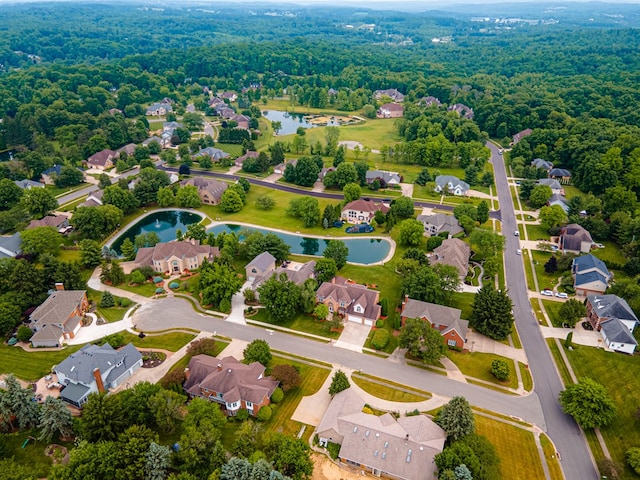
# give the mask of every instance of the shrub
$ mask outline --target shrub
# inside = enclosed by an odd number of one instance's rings
[[[328,442],[327,447],[326,447],[329,454],[333,460],[336,460],[338,457],[341,446],[341,445],[336,443],[330,442]]]
[[[383,298],[380,302],[381,308],[381,315],[383,316],[387,316],[388,314],[388,302],[387,298]]]
[[[389,341],[389,332],[385,329],[381,329],[376,331],[372,339],[371,343],[374,348],[378,350],[384,349],[387,345]]]
[[[231,304],[230,300],[225,298],[220,302],[219,306],[219,310],[223,313],[230,313],[231,309]]]
[[[626,452],[626,457],[627,463],[632,469],[635,473],[640,475],[640,447],[631,447]]]
[[[114,333],[116,334],[109,335],[105,337],[104,338],[102,344],[107,343],[113,348],[116,349],[124,345],[125,343],[124,335],[120,333]]]
[[[29,327],[22,325],[18,328],[17,335],[17,339],[22,342],[26,342],[30,339],[33,334],[33,333]]]
[[[180,392],[182,389],[182,384],[185,380],[184,371],[182,368],[174,368],[167,373],[160,381],[160,384],[163,388]]]
[[[243,408],[238,410],[237,414],[235,416],[235,420],[241,422],[243,422],[249,419],[249,412],[245,409]]]
[[[130,278],[130,283],[135,284],[140,284],[144,283],[146,279],[140,270],[136,270],[131,273]]]
[[[294,366],[285,364],[277,365],[272,369],[271,376],[280,383],[280,388],[285,392],[297,387],[302,383],[302,380],[298,370]]]
[[[573,332],[569,332],[567,335],[567,336],[564,343],[565,348],[570,349],[568,348],[572,347],[572,342]]]
[[[284,393],[282,389],[278,387],[274,390],[274,391],[271,397],[271,402],[275,404],[276,404],[280,403],[283,399],[284,397]]]
[[[509,377],[509,369],[507,361],[500,359],[496,359],[492,361],[491,368],[491,374],[495,377],[500,381],[506,381]]]
[[[266,406],[261,407],[257,415],[257,420],[261,422],[265,422],[269,420],[271,418],[272,414],[272,410],[270,406],[266,405]]]
[[[215,345],[216,343],[214,338],[204,338],[191,342],[187,350],[187,356],[194,356],[200,354],[205,354],[211,356],[215,356]]]
[[[113,307],[115,304],[115,300],[113,296],[109,291],[106,291],[102,293],[102,294],[100,302],[100,307],[102,308],[106,308]]]
[[[120,298],[120,306],[125,308],[130,306],[132,302],[131,301],[131,300],[125,297],[121,297],[123,298]]]
[[[376,322],[376,328],[383,328],[384,324],[384,321],[382,319],[378,319]]]

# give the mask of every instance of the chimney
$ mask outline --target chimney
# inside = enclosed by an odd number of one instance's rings
[[[55,283],[55,289],[58,291],[63,291],[65,290],[64,285],[63,283]]]
[[[93,371],[93,375],[95,379],[99,393],[101,393],[105,392],[105,390],[101,375],[100,370],[99,368],[95,368]]]
[[[184,374],[185,380],[188,380],[190,376],[190,370],[187,366],[184,370]]]
[[[222,371],[222,365],[223,364],[219,363],[217,365],[217,370],[218,372]]]

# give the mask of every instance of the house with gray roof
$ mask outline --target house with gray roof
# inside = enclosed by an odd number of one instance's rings
[[[563,184],[568,184],[571,180],[571,174],[569,170],[560,168],[552,168],[548,174],[550,178],[558,180]]]
[[[564,190],[561,184],[558,180],[550,178],[542,178],[544,179],[540,179],[535,182],[539,185],[543,185],[548,186],[552,189],[552,194],[561,194],[565,191]]]
[[[474,113],[473,109],[465,105],[460,103],[455,103],[457,104],[452,105],[447,108],[447,111],[452,111],[456,113],[464,118],[472,120],[474,117]]]
[[[176,274],[195,270],[201,266],[204,260],[213,261],[215,257],[219,256],[219,248],[208,245],[200,245],[199,240],[193,240],[162,242],[152,247],[146,247],[138,249],[134,262],[123,262],[121,265],[123,269],[127,273],[141,266],[150,266],[157,272]]]
[[[572,273],[574,280],[574,286],[577,295],[602,294],[604,293],[612,276],[604,262],[591,254],[575,257],[572,263]]]
[[[407,319],[420,319],[428,322],[432,327],[440,332],[444,342],[450,347],[463,348],[466,342],[466,334],[468,330],[468,321],[460,318],[461,310],[444,306],[412,299],[405,295],[405,299],[402,304],[401,316],[402,326],[404,326]]]
[[[561,228],[559,239],[559,249],[566,253],[573,253],[577,254],[584,253],[589,253],[593,244],[592,238],[589,232],[584,228],[578,224],[569,224]]]
[[[374,476],[408,480],[436,478],[437,468],[433,457],[443,450],[446,439],[446,432],[425,415],[404,416],[397,419],[389,413],[379,416],[362,412],[364,401],[350,387],[334,396],[316,431],[321,446],[327,446],[329,442],[340,444],[338,459],[349,466],[354,466]]]
[[[247,151],[245,154],[235,159],[235,166],[240,167],[244,166],[243,165],[245,160],[250,159],[248,158],[257,159],[259,156],[259,152],[255,151]]]
[[[541,169],[548,171],[550,171],[553,167],[553,163],[548,161],[541,158],[537,158],[533,160],[532,159],[531,166],[532,166],[536,168]]]
[[[119,350],[115,350],[107,343],[101,346],[91,344],[70,355],[54,368],[59,383],[64,386],[60,395],[63,400],[77,407],[82,407],[92,393],[101,393],[116,388],[124,382],[137,370],[141,367],[143,362],[141,353],[130,343]]]
[[[25,230],[27,230],[39,227],[51,227],[62,233],[62,231],[69,227],[69,218],[64,215],[48,215],[40,219],[35,219],[30,221]]]
[[[561,207],[564,211],[564,212],[568,214],[570,209],[569,205],[569,201],[563,195],[559,194],[553,194],[547,202],[547,205],[550,206],[557,205]]]
[[[441,245],[434,249],[429,260],[431,265],[440,264],[454,266],[458,272],[460,278],[464,280],[468,273],[469,257],[470,259],[471,250],[470,246],[461,239],[454,238],[444,239]]]
[[[632,332],[639,321],[636,315],[629,305],[626,300],[616,295],[610,294],[588,294],[585,304],[587,309],[587,317],[595,330],[599,330],[601,325],[610,319],[617,318],[625,325],[628,330]]]
[[[208,177],[192,177],[182,181],[180,184],[182,187],[187,186],[194,186],[197,188],[200,199],[203,204],[214,205],[218,205],[220,202],[223,194],[228,187],[228,183]]]
[[[398,103],[403,102],[405,96],[396,89],[386,89],[384,90],[378,90],[374,91],[374,99],[379,100],[385,96],[390,97],[393,101]]]
[[[402,177],[396,172],[387,171],[381,170],[368,170],[366,173],[366,183],[371,184],[374,180],[378,179],[382,187],[389,185],[399,185],[402,181]]]
[[[316,292],[316,302],[325,304],[328,307],[330,314],[340,316],[351,322],[359,323],[368,326],[374,326],[376,321],[380,318],[381,312],[381,307],[379,304],[379,292],[368,288],[363,285],[357,284],[341,277],[335,277],[329,282],[323,282]]]
[[[470,185],[467,183],[452,175],[438,175],[435,180],[436,185],[434,190],[439,193],[442,192],[452,194],[458,196],[462,196],[467,195]]]
[[[315,268],[316,262],[313,260],[305,263],[293,262],[286,262],[272,270],[268,270],[261,274],[256,276],[250,288],[255,292],[257,301],[259,298],[258,288],[269,279],[275,275],[279,278],[281,275],[285,275],[288,280],[299,286],[303,285],[307,280],[315,278]]]
[[[600,332],[607,347],[615,351],[629,354],[633,354],[637,346],[637,342],[633,334],[633,330],[629,331],[625,324],[621,320],[614,318],[602,323]]]
[[[24,190],[29,190],[33,188],[45,188],[45,184],[40,182],[34,181],[28,179],[25,179],[21,180],[15,180],[14,183],[20,188]]]
[[[226,158],[230,156],[229,154],[217,148],[211,147],[206,148],[202,149],[194,155],[194,159],[205,157],[209,157],[214,163],[218,163],[222,159]]]
[[[5,258],[15,257],[22,252],[21,247],[21,237],[20,232],[16,232],[16,233],[10,236],[0,236],[0,259]]]
[[[90,307],[85,290],[75,290],[65,291],[62,284],[58,283],[55,290],[50,294],[46,300],[31,313],[29,326],[34,333],[31,339],[32,347],[61,347],[65,339],[73,339],[81,327],[83,318]]]
[[[421,98],[418,103],[419,106],[423,106],[428,107],[435,106],[439,107],[443,105],[442,104],[439,99],[433,96],[427,96]]]
[[[247,365],[230,356],[219,359],[207,355],[201,354],[192,357],[185,371],[185,381],[183,388],[190,397],[200,397],[222,405],[227,415],[234,416],[242,409],[246,409],[250,415],[256,416],[261,408],[270,403],[270,398],[279,383],[270,376],[265,376],[265,366],[257,362]]]
[[[168,113],[173,112],[173,106],[167,103],[155,103],[147,107],[145,114],[147,116],[164,116]]]
[[[79,207],[82,206],[91,207],[100,206],[104,205],[102,199],[104,195],[104,190],[96,190],[89,194],[84,202],[78,205]]]
[[[155,135],[145,139],[142,143],[142,145],[148,147],[150,143],[154,142],[158,143],[162,148],[163,144],[163,139]]]
[[[464,230],[460,225],[458,221],[454,216],[441,213],[431,215],[419,215],[416,219],[424,225],[424,235],[429,237],[440,235],[441,233],[448,232],[448,239],[455,235],[464,231]]]
[[[245,267],[246,276],[247,280],[253,282],[259,277],[271,272],[275,271],[276,267],[275,265],[276,259],[269,251],[265,251],[253,258]]]

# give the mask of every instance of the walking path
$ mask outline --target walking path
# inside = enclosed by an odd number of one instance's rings
[[[467,379],[466,379],[464,374],[460,371],[456,364],[446,357],[441,357],[440,361],[447,370],[447,377],[463,383],[467,383]]]

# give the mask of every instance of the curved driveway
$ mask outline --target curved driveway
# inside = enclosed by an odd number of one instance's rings
[[[582,432],[573,419],[563,412],[558,402],[558,397],[564,386],[558,374],[554,363],[537,322],[533,315],[528,296],[522,256],[515,254],[519,247],[519,238],[510,233],[517,230],[516,218],[503,159],[498,153],[498,147],[491,143],[486,144],[492,151],[492,162],[494,166],[494,175],[501,209],[502,227],[506,241],[504,260],[507,287],[514,306],[514,314],[518,331],[529,361],[529,365],[534,381],[535,391],[539,399],[547,427],[547,432],[554,442],[561,455],[561,463],[567,480],[583,480],[599,478]]]

